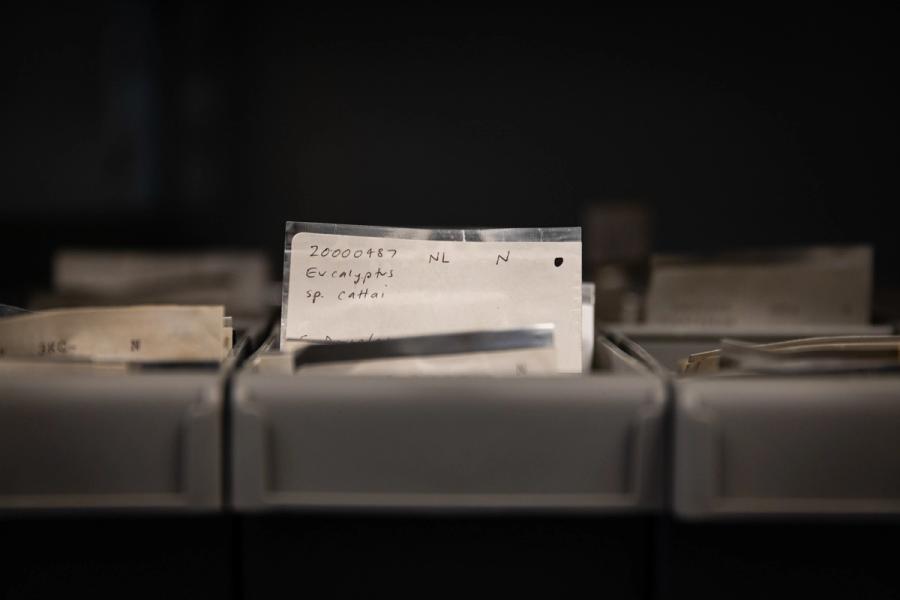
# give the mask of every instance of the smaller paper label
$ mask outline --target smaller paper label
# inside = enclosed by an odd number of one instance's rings
[[[0,319],[0,357],[76,358],[103,361],[145,362],[176,361],[220,361],[231,348],[226,339],[224,323],[224,310],[222,306],[134,306],[130,307],[81,308],[41,311]]]

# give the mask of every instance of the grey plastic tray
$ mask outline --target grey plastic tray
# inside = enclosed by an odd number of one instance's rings
[[[234,383],[233,448],[233,501],[242,510],[327,508],[472,510],[509,509],[604,511],[645,511],[657,509],[661,502],[661,422],[665,387],[655,378],[638,375],[502,379],[477,378],[336,378],[242,373]]]
[[[697,519],[770,515],[900,515],[900,376],[883,376],[702,378],[679,381],[676,386],[674,509],[679,516]]]
[[[156,509],[165,510],[207,510],[221,507],[221,460],[222,378],[217,372],[201,373],[160,372],[152,373],[43,375],[5,374],[0,380],[0,510]]]

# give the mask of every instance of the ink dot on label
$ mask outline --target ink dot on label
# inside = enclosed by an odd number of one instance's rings
[[[561,266],[563,263],[563,259],[562,257],[558,257],[554,259],[554,265],[557,267]]]

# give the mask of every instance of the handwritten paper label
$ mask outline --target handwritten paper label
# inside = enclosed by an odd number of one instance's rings
[[[222,306],[148,306],[59,309],[35,312],[0,319],[0,359],[7,357],[71,358],[101,361],[150,362],[171,361],[220,361],[227,353],[231,345],[226,339],[224,323],[224,310]]]
[[[577,241],[446,241],[301,232],[291,237],[289,280],[283,318],[283,348],[290,348],[292,342],[315,341],[359,341],[423,334],[524,327],[542,323],[553,323],[559,371],[580,373],[582,366],[581,331],[581,243]]]

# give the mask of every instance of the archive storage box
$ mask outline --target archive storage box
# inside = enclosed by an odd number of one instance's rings
[[[837,597],[896,598],[900,592],[900,581],[891,549],[900,533],[900,377],[885,375],[834,377],[710,377],[679,381],[676,386],[673,508],[677,517],[664,536],[665,557],[661,570],[670,597],[721,598],[723,588],[731,598],[787,597]]]
[[[24,375],[6,372],[0,379],[0,537],[3,541],[0,596],[10,598],[59,597],[87,589],[93,597],[169,598],[229,597],[233,588],[231,576],[234,552],[232,527],[222,512],[222,433],[224,372],[212,371],[163,371],[148,373]]]
[[[900,515],[900,376],[882,375],[826,376],[724,377],[693,378],[679,381],[676,387],[674,509],[679,516],[698,519],[779,515]]]
[[[725,332],[631,331],[629,336],[614,335],[622,347],[656,365],[657,371],[671,381],[675,404],[670,446],[671,504],[674,519],[664,519],[658,531],[656,586],[663,597],[722,598],[799,597],[844,597],[895,598],[900,592],[895,562],[884,549],[892,546],[900,531],[900,375],[809,376],[675,376],[677,361],[689,354],[718,347],[719,338],[729,336],[761,342],[815,335],[890,333],[885,327],[854,331],[840,330],[796,331],[753,336]]]
[[[244,510],[338,507],[468,510],[523,509],[578,511],[643,511],[659,509],[661,499],[661,427],[665,390],[657,379],[645,375],[527,378],[337,378],[305,376],[240,374],[234,386],[233,451],[233,497],[236,508]]]
[[[609,373],[584,376],[500,378],[329,377],[240,373],[233,386],[232,501],[241,518],[243,596],[269,598],[301,576],[308,585],[323,586],[336,596],[386,595],[413,598],[434,593],[456,598],[473,592],[498,595],[575,593],[602,580],[603,589],[620,598],[646,598],[652,586],[653,526],[662,505],[662,424],[666,400],[663,383],[620,352],[603,357]]]
[[[168,372],[107,374],[75,373],[61,375],[5,373],[0,380],[0,510],[18,512],[51,510],[76,511],[87,509],[117,510],[210,511],[221,507],[223,376],[215,370],[207,372]]]
[[[678,378],[675,371],[678,360],[692,353],[716,348],[724,336],[763,342],[807,336],[889,333],[889,328],[817,328],[783,333],[711,331],[639,327],[610,333],[619,346],[640,357],[673,382],[675,416],[671,452],[672,507],[677,516],[694,519],[776,515],[900,515],[900,409],[900,376],[887,374],[757,375],[698,375]]]

